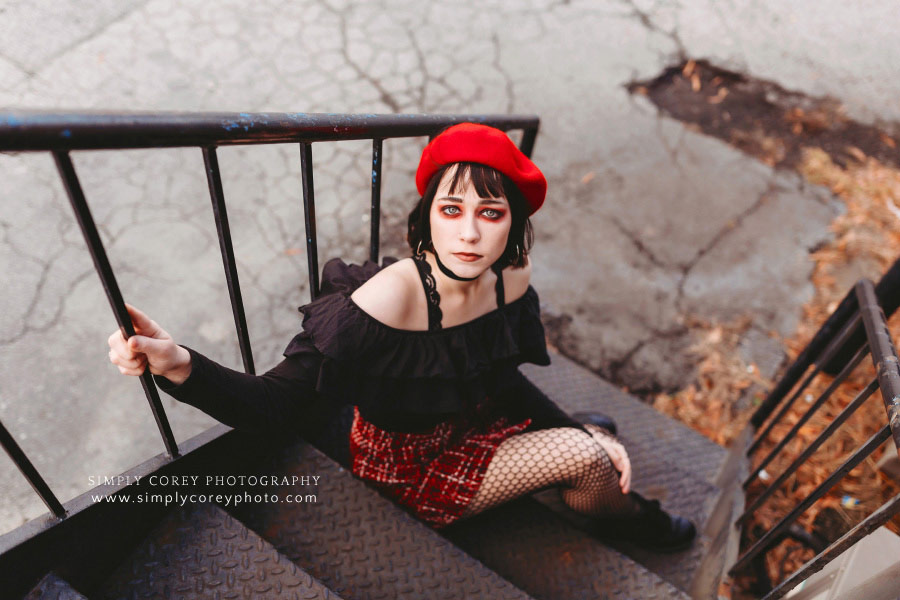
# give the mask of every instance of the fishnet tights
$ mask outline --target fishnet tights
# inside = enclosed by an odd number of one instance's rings
[[[552,486],[560,486],[563,501],[572,509],[587,515],[601,517],[616,515],[633,514],[637,509],[635,502],[627,495],[623,494],[619,485],[619,475],[603,447],[593,436],[610,435],[605,430],[593,425],[585,425],[593,433],[590,437],[576,428],[556,428],[523,433],[507,439],[498,447],[477,493],[462,516],[470,516],[518,497]]]

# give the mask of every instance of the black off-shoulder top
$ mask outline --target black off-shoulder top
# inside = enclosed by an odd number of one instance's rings
[[[292,339],[284,352],[285,360],[263,376],[250,376],[227,369],[191,349],[192,373],[184,383],[177,386],[157,376],[161,388],[175,398],[196,406],[229,425],[252,429],[286,426],[303,418],[304,405],[314,400],[358,405],[362,417],[388,431],[423,431],[443,421],[461,418],[469,420],[492,419],[502,416],[517,420],[532,419],[532,429],[565,426],[585,429],[562,411],[516,369],[521,363],[549,364],[537,293],[530,285],[524,295],[466,323],[433,331],[415,331],[392,328],[365,312],[349,297],[356,289],[394,259],[386,259],[381,267],[371,261],[357,266],[334,258],[323,267],[320,297],[301,308],[303,330]]]

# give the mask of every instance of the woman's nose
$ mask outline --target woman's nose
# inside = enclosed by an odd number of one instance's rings
[[[476,220],[473,216],[467,216],[462,219],[461,227],[459,235],[461,240],[470,243],[474,243],[480,240],[480,234]]]

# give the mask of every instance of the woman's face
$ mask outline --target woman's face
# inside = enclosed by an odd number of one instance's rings
[[[448,169],[442,178],[431,206],[430,217],[431,236],[434,249],[441,261],[452,271],[461,277],[476,277],[489,268],[504,253],[512,221],[509,203],[505,197],[479,198],[471,181],[466,180],[462,190],[451,193],[449,188],[455,169]]]

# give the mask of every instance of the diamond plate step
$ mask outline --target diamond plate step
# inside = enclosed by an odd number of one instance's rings
[[[316,600],[341,600],[335,594],[276,551],[273,547],[215,505],[201,504],[177,509],[167,516],[140,547],[114,572],[99,591],[96,597],[122,599],[153,598],[242,598],[246,599],[273,598]]]
[[[692,546],[683,551],[675,553],[662,553],[652,552],[622,541],[607,541],[608,545],[642,565],[648,570],[661,577],[681,590],[687,591],[691,589],[697,572],[712,546],[713,539],[701,531],[707,521],[714,504],[719,499],[720,489],[660,460],[652,469],[644,469],[641,475],[633,480],[633,488],[647,498],[663,498],[663,508],[669,512],[687,517],[697,524],[699,533]],[[590,525],[589,518],[574,512],[563,504],[557,490],[548,490],[535,495],[536,499],[559,514],[563,519],[578,528],[587,530]],[[620,437],[627,446],[629,441]],[[663,493],[653,493],[662,489]]]
[[[486,565],[535,597],[548,600],[619,598],[626,599],[669,599],[688,600],[690,596],[627,557],[568,524],[562,518],[532,499],[523,498],[459,522],[443,530],[446,536]]]
[[[41,579],[41,580],[24,598],[24,600],[87,600],[87,598],[74,589],[70,584],[55,574],[51,573]]]
[[[664,510],[690,518],[697,525],[699,536],[688,550],[674,554],[651,553],[626,543],[616,543],[615,547],[682,590],[692,590],[703,565],[708,564],[707,556],[728,520],[719,517],[723,507],[730,513],[731,499],[715,484],[728,459],[728,451],[677,421],[656,411],[640,400],[627,394],[560,354],[553,353],[550,367],[523,366],[522,372],[567,412],[600,411],[616,419],[619,431],[618,436],[628,450],[633,469],[633,489],[646,497],[660,500]],[[564,508],[555,491],[538,494],[538,499],[558,512],[568,521],[581,526],[585,524],[584,518]]]
[[[258,472],[301,477],[319,476],[318,486],[299,485],[267,489],[267,493],[285,497],[289,494],[316,495],[315,502],[291,503],[250,503],[231,509],[235,516],[266,538],[283,554],[348,600],[401,599],[514,599],[529,600],[529,596],[399,508],[310,445],[300,443],[288,447],[268,463],[259,465]]]

